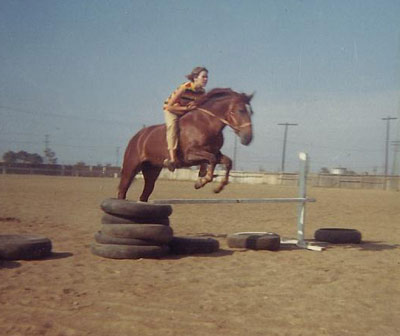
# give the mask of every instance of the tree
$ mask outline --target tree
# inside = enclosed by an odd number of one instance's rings
[[[50,149],[51,148],[46,148],[44,151],[47,162],[51,164],[56,164],[57,162],[57,160],[55,152]]]
[[[39,154],[35,153],[33,154],[31,154],[30,160],[32,164],[41,164],[43,163],[43,159]]]
[[[39,164],[43,163],[43,159],[40,155],[36,153],[32,154],[25,151],[20,151],[16,153],[12,151],[7,151],[3,156],[3,158],[4,162],[12,164],[15,163],[19,162],[24,163]]]
[[[85,162],[81,161],[77,162],[74,166],[77,168],[82,168],[86,167],[86,166]]]
[[[16,163],[17,161],[17,155],[16,153],[12,151],[9,151],[4,154],[3,155],[3,159],[5,163]]]

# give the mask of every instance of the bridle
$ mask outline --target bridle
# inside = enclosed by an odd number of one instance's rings
[[[227,120],[228,118],[225,119],[218,116],[212,112],[206,109],[198,107],[196,109],[209,115],[216,118],[226,125],[230,127],[237,132],[239,132],[241,129],[242,128],[246,127],[251,126],[251,122],[247,122],[237,126],[233,125],[238,123],[234,115],[232,106],[231,105],[228,114],[229,118],[230,117],[233,122],[234,123],[232,123]]]

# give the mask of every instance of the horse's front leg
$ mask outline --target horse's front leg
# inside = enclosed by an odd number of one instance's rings
[[[205,162],[200,165],[199,177],[195,184],[195,189],[201,188],[205,185],[213,180],[214,174],[214,170],[217,163],[217,158],[214,154],[207,152],[203,150],[197,150],[193,149],[189,152],[188,152],[186,157],[188,162],[193,161],[193,162],[200,161],[208,161],[208,166]]]
[[[205,185],[213,180],[214,176],[214,172],[216,165],[216,163],[211,163],[208,165],[204,167],[208,168],[206,170],[206,174],[203,176],[200,175],[200,173],[199,173],[199,177],[195,184],[195,189],[198,189],[204,187],[204,185]]]
[[[225,175],[218,186],[214,189],[214,192],[217,193],[221,192],[224,188],[229,182],[229,175],[232,168],[232,160],[227,156],[221,153],[220,152],[218,164],[223,164],[225,167]]]

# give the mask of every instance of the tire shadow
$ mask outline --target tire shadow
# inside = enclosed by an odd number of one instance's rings
[[[324,249],[329,249],[337,247],[340,247],[348,249],[358,249],[362,251],[380,251],[391,250],[395,249],[400,248],[400,244],[386,244],[381,241],[362,241],[359,243],[349,244],[351,243],[343,244],[331,243],[321,242],[315,241],[315,243],[324,247]],[[293,249],[299,248],[295,246],[294,246]],[[282,249],[282,244],[281,247]]]
[[[67,258],[73,256],[73,254],[69,252],[52,252],[50,255],[42,259],[45,260],[51,260],[62,259]]]
[[[0,260],[0,269],[12,269],[16,268],[21,267],[21,264],[19,262],[6,260]]]
[[[66,258],[73,256],[73,254],[69,252],[53,252],[49,255],[44,257],[38,258],[23,258],[15,260],[4,260],[0,259],[0,269],[3,268],[11,269],[20,267],[22,265],[17,261],[21,260],[26,261],[33,261],[50,260],[54,260]]]
[[[354,244],[348,245],[350,249],[351,248],[357,248],[363,251],[378,251],[393,250],[399,248],[400,248],[400,244],[386,244],[380,241],[361,241],[361,243],[359,244]]]
[[[229,256],[233,255],[235,251],[220,249],[219,250],[211,253],[202,253],[182,254],[175,254],[171,252],[171,253],[160,259],[169,260],[176,260],[189,257],[200,257],[204,258],[205,257],[212,258],[216,258]]]

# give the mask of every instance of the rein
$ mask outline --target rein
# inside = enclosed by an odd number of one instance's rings
[[[235,126],[229,122],[229,121],[218,116],[212,112],[208,110],[203,108],[197,107],[196,109],[201,111],[207,114],[220,120],[221,122],[230,127],[236,131],[240,131],[241,128],[246,127],[251,125],[251,122],[244,123],[238,126]]]

